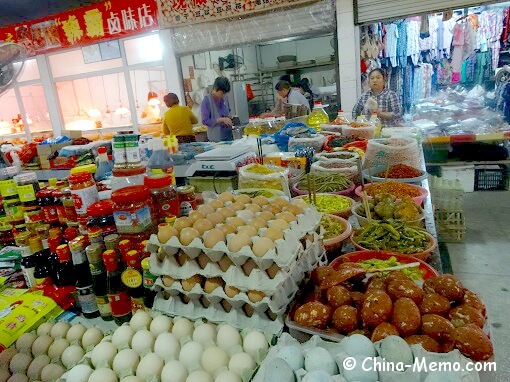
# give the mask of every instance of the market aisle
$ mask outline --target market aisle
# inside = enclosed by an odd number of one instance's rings
[[[508,302],[510,298],[510,285],[508,281],[510,274],[510,236],[507,222],[510,215],[510,192],[476,192],[465,194],[465,215],[467,227],[465,242],[458,244],[447,244],[454,274],[458,276],[467,288],[477,292],[484,299],[492,325],[493,340],[498,371],[490,378],[490,382],[505,382],[510,381],[510,360],[508,356],[510,349],[510,306]]]

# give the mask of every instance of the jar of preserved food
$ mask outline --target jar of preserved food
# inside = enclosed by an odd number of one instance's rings
[[[44,219],[47,224],[54,225],[59,223],[57,208],[53,194],[53,190],[49,189],[42,189],[36,193],[39,206],[42,210],[44,215]]]
[[[177,187],[177,191],[179,198],[179,216],[187,216],[190,212],[196,208],[196,204],[195,189],[193,186],[183,186]]]
[[[163,174],[165,175],[153,175],[145,177],[144,183],[150,190],[154,202],[156,213],[158,217],[158,223],[165,222],[165,218],[179,215],[179,199],[176,191],[172,183],[172,177],[169,175]]]
[[[66,224],[77,222],[77,217],[76,210],[75,208],[73,199],[70,188],[63,188],[61,192],[62,192],[61,202],[62,202],[64,210],[66,222]]]
[[[155,216],[150,191],[146,186],[132,186],[120,189],[113,192],[111,197],[114,204],[114,215],[116,227],[118,232],[127,234],[144,232],[149,231],[155,226]]]
[[[4,226],[6,225],[0,227],[0,245],[5,246],[11,246],[15,245],[15,241],[11,226],[9,225]]]
[[[125,167],[127,163],[125,146],[125,142],[124,135],[117,134],[113,138],[112,151],[115,168],[120,168]]]
[[[69,178],[70,188],[78,220],[81,225],[86,226],[87,220],[87,208],[92,204],[99,200],[99,196],[96,184],[90,172],[86,172],[70,175]]]
[[[111,183],[111,187],[112,191],[116,191],[116,190],[130,186],[140,185],[144,185],[144,179],[146,170],[145,167],[137,167],[135,168],[113,168],[112,173],[113,177]]]
[[[36,200],[36,194],[40,189],[38,180],[37,176],[35,172],[25,172],[14,176],[13,178],[16,183],[17,192],[20,200],[23,204],[23,206],[32,206],[37,205]]]
[[[52,191],[52,195],[54,199],[54,205],[56,209],[58,217],[58,221],[60,225],[64,225],[67,223],[66,212],[65,214],[65,209],[62,202],[63,192],[59,189],[53,189]]]
[[[87,226],[89,230],[93,227],[97,227],[101,229],[103,237],[116,232],[116,228],[115,221],[113,214],[114,206],[112,200],[102,200],[104,201],[99,201],[92,204],[87,208],[87,212],[88,218]]]
[[[125,146],[126,160],[128,167],[139,167],[141,163],[141,158],[139,145],[138,138],[138,134],[124,134]]]

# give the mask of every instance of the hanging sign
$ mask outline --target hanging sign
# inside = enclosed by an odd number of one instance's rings
[[[152,31],[158,29],[158,23],[157,16],[158,12],[156,0],[111,0],[61,13],[44,18],[0,28],[0,40],[19,43],[24,47],[27,55],[32,56],[57,49],[77,47],[111,39],[116,39],[144,32]]]
[[[161,21],[163,27],[169,27],[187,24],[198,23],[234,17],[272,10],[277,8],[293,6],[301,4],[315,2],[312,0],[158,0],[158,2],[162,16]]]

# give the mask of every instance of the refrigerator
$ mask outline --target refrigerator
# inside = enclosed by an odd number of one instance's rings
[[[227,97],[231,111],[231,117],[238,116],[241,126],[248,124],[249,120],[249,115],[248,100],[246,90],[246,83],[238,81],[231,81],[231,91],[227,93]]]

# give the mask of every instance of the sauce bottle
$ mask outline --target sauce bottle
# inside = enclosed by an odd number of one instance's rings
[[[104,252],[102,256],[107,273],[107,295],[111,308],[113,319],[119,326],[126,322],[129,322],[132,316],[131,305],[131,301],[126,286],[122,283],[119,269],[119,265],[116,253],[113,251],[109,250]]]

